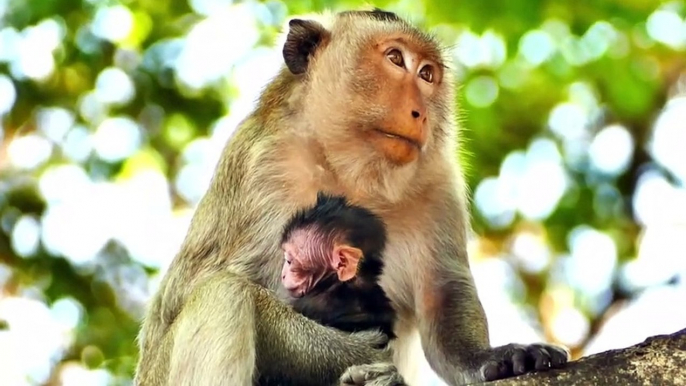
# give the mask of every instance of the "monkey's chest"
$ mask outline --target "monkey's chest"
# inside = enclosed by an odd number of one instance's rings
[[[389,238],[383,253],[384,268],[378,282],[387,295],[396,311],[400,313],[412,313],[414,309],[414,290],[426,276],[424,269],[431,259],[430,253],[431,249],[427,241],[428,237],[421,232],[389,232]]]

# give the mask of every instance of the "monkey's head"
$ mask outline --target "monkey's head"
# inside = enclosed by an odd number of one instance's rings
[[[284,230],[281,243],[285,259],[282,271],[282,282],[293,297],[305,296],[320,280],[335,273],[340,281],[348,281],[356,276],[359,264],[365,256],[375,256],[380,254],[385,245],[386,239],[385,225],[381,219],[366,209],[349,204],[344,197],[319,193],[314,206],[300,211],[288,222]]]
[[[453,87],[446,70],[446,59],[438,43],[431,37],[392,13],[376,9],[370,11],[352,11],[335,14],[327,27],[315,20],[292,19],[289,23],[289,29],[283,51],[286,67],[302,85],[302,107],[306,120],[329,157],[338,158],[328,160],[343,170],[352,158],[367,166],[382,163],[398,166],[411,165],[431,155],[431,148],[440,146],[449,133],[453,99]]]

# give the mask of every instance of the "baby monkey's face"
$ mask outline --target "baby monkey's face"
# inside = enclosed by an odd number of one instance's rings
[[[284,253],[284,264],[282,270],[282,281],[284,286],[293,297],[302,297],[312,289],[318,280],[324,276],[330,268],[327,262],[330,254],[322,249],[316,254],[311,248],[307,248],[294,242],[287,242],[282,245]]]
[[[284,252],[284,264],[282,270],[282,281],[285,288],[293,297],[302,297],[312,290],[317,283],[325,277],[335,273],[340,281],[347,281],[355,277],[359,262],[362,257],[362,251],[346,243],[339,243],[335,241],[337,237],[323,237],[315,227],[306,230],[300,229],[293,231],[290,237],[281,245]]]

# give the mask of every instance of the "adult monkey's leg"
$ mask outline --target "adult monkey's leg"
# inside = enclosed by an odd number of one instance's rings
[[[194,290],[172,327],[170,336],[174,342],[169,365],[169,385],[196,385],[209,386],[250,385],[259,378],[262,385],[277,380],[279,384],[316,385],[336,385],[338,378],[348,366],[388,359],[385,353],[372,349],[372,345],[382,343],[385,337],[380,334],[366,333],[348,335],[319,325],[292,311],[289,307],[282,303],[269,291],[238,276],[227,273],[219,273],[210,278]]]

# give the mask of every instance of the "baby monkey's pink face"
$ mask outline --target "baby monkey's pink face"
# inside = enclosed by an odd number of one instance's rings
[[[308,293],[320,280],[329,275],[335,273],[340,281],[347,281],[355,277],[359,261],[363,256],[361,250],[352,246],[329,241],[325,238],[318,237],[316,230],[297,230],[292,233],[290,238],[283,243],[282,247],[285,259],[282,271],[282,281],[284,286],[293,297],[301,297]]]

